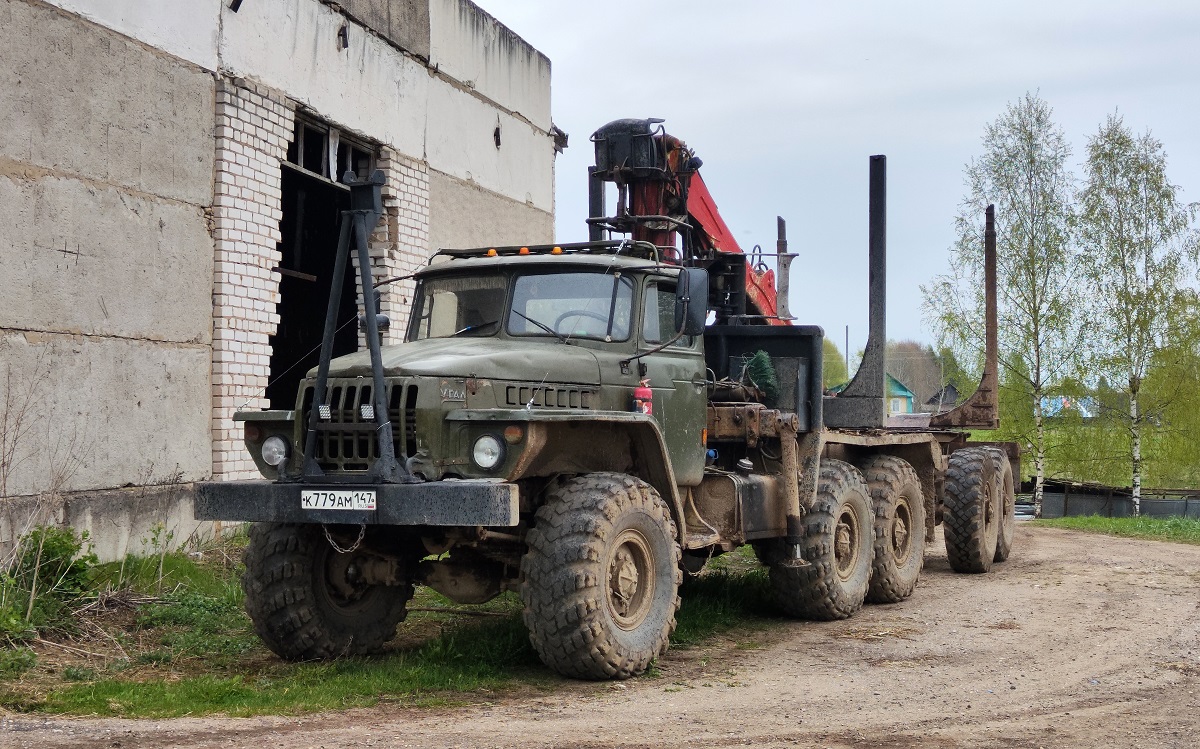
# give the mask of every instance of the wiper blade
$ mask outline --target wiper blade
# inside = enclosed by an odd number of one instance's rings
[[[499,320],[492,320],[485,322],[467,326],[451,334],[452,337],[488,326],[498,324]]]
[[[544,323],[540,321],[527,316],[518,311],[515,308],[510,311],[523,319],[535,325],[546,332],[556,337],[561,343],[567,343],[567,338]]]

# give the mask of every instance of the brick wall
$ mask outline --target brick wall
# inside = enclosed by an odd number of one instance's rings
[[[294,107],[285,97],[253,85],[237,85],[227,80],[218,80],[216,110],[216,157],[213,209],[215,255],[213,297],[212,427],[214,477],[226,479],[251,478],[259,476],[241,441],[241,431],[231,417],[240,408],[267,408],[265,389],[269,378],[271,349],[268,340],[277,327],[278,277],[272,270],[280,262],[281,176],[280,166],[293,132]]]
[[[270,375],[271,339],[278,324],[278,276],[271,271],[280,263],[281,168],[294,128],[294,105],[283,96],[260,87],[223,80],[218,83],[216,125],[216,166],[213,224],[216,255],[213,294],[213,475],[223,479],[255,478],[259,475],[241,440],[241,428],[232,419],[237,410],[269,407],[264,393]],[[374,280],[409,275],[424,264],[429,254],[429,178],[427,165],[385,147],[380,150],[377,166],[388,178],[383,190],[384,215],[369,241]],[[382,310],[393,323],[385,335],[386,344],[403,341],[414,282],[400,281],[383,287]],[[357,257],[352,256],[357,288]]]
[[[410,275],[425,264],[431,251],[429,245],[429,177],[427,165],[384,147],[381,151],[378,162],[387,179],[383,192],[384,215],[371,248],[376,280]],[[399,343],[404,337],[414,285],[410,279],[386,285],[382,298],[382,310],[391,320],[391,330],[384,336],[387,343]]]

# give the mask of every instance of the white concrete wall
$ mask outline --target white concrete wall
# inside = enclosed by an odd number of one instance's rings
[[[337,35],[347,18],[330,5],[314,0],[252,0],[233,13],[222,0],[155,1],[139,0],[51,0],[55,5],[214,72],[250,79],[282,92],[329,121],[384,144],[409,157],[428,161],[429,167],[512,200],[552,213],[554,152],[547,134],[551,126],[549,60],[469,0],[432,0],[429,9],[429,63],[435,74],[418,58],[403,54],[387,39],[357,23],[348,24],[349,48],[339,49]],[[502,146],[496,149],[492,133],[500,126]],[[383,11],[362,14],[371,23]]]
[[[84,18],[212,71],[217,69],[217,41],[221,7],[228,4],[227,0],[105,0],[44,0],[47,2]]]
[[[243,4],[236,15],[224,9],[219,54],[225,73],[250,79],[281,91],[328,120],[391,147],[402,154],[427,161],[430,167],[511,199],[552,212],[554,154],[549,131],[549,61],[480,11],[448,16],[437,1],[431,9],[431,33],[441,23],[431,62],[476,78],[458,82],[436,73],[360,26],[350,24],[348,49],[338,49],[337,34],[346,18],[328,6],[309,0],[257,0]],[[501,126],[502,146],[497,150],[493,136],[497,124]]]
[[[407,57],[386,42],[357,25],[349,25],[349,48],[339,51],[336,36],[346,18],[329,7],[314,0],[255,0],[244,3],[236,14],[224,9],[220,45],[220,57],[225,73],[255,81],[278,90],[335,123],[391,145],[405,154],[424,153],[425,111],[430,77],[422,63]]]
[[[428,105],[428,131],[426,153],[430,168],[473,184],[520,203],[525,203],[547,212],[553,212],[553,182],[550,178],[554,164],[553,143],[546,133],[513,116],[501,113],[487,103],[443,82],[430,86]],[[501,129],[501,147],[495,147],[494,131],[498,124]],[[486,216],[475,216],[479,220],[486,220]]]
[[[209,450],[212,244],[206,214],[212,195],[214,94],[212,77],[195,66],[40,3],[0,0],[0,109],[6,116],[0,131],[0,267],[4,274],[0,322],[0,404],[11,415],[26,405],[32,420],[18,442],[18,464],[7,466],[5,494],[111,487],[172,479],[193,480],[210,474]]]
[[[500,22],[467,0],[432,0],[430,6],[430,63],[443,73],[530,122],[544,132],[549,131],[551,124],[551,65],[549,59],[515,34]],[[564,7],[547,6],[547,12],[570,12]]]

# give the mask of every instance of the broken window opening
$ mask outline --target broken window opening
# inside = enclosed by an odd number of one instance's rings
[[[278,327],[271,339],[270,384],[266,394],[272,408],[293,409],[299,385],[308,370],[317,365],[330,293],[339,235],[341,212],[349,208],[349,188],[339,181],[347,170],[364,180],[375,168],[376,148],[342,134],[332,126],[304,116],[297,116],[293,139],[288,148],[286,161],[281,162],[281,202],[279,278]],[[358,350],[358,291],[356,263],[350,263],[342,280],[333,353],[334,357]]]

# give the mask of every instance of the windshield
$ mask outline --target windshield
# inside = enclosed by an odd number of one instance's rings
[[[418,307],[410,328],[409,340],[439,337],[460,336],[489,336],[497,333],[504,310],[507,276],[498,274],[491,276],[462,276],[425,279],[421,284]]]
[[[633,282],[619,273],[582,271],[518,276],[514,282],[511,310],[506,324],[509,335],[554,335],[562,339],[587,338],[609,341],[624,341],[629,339],[632,314]]]

